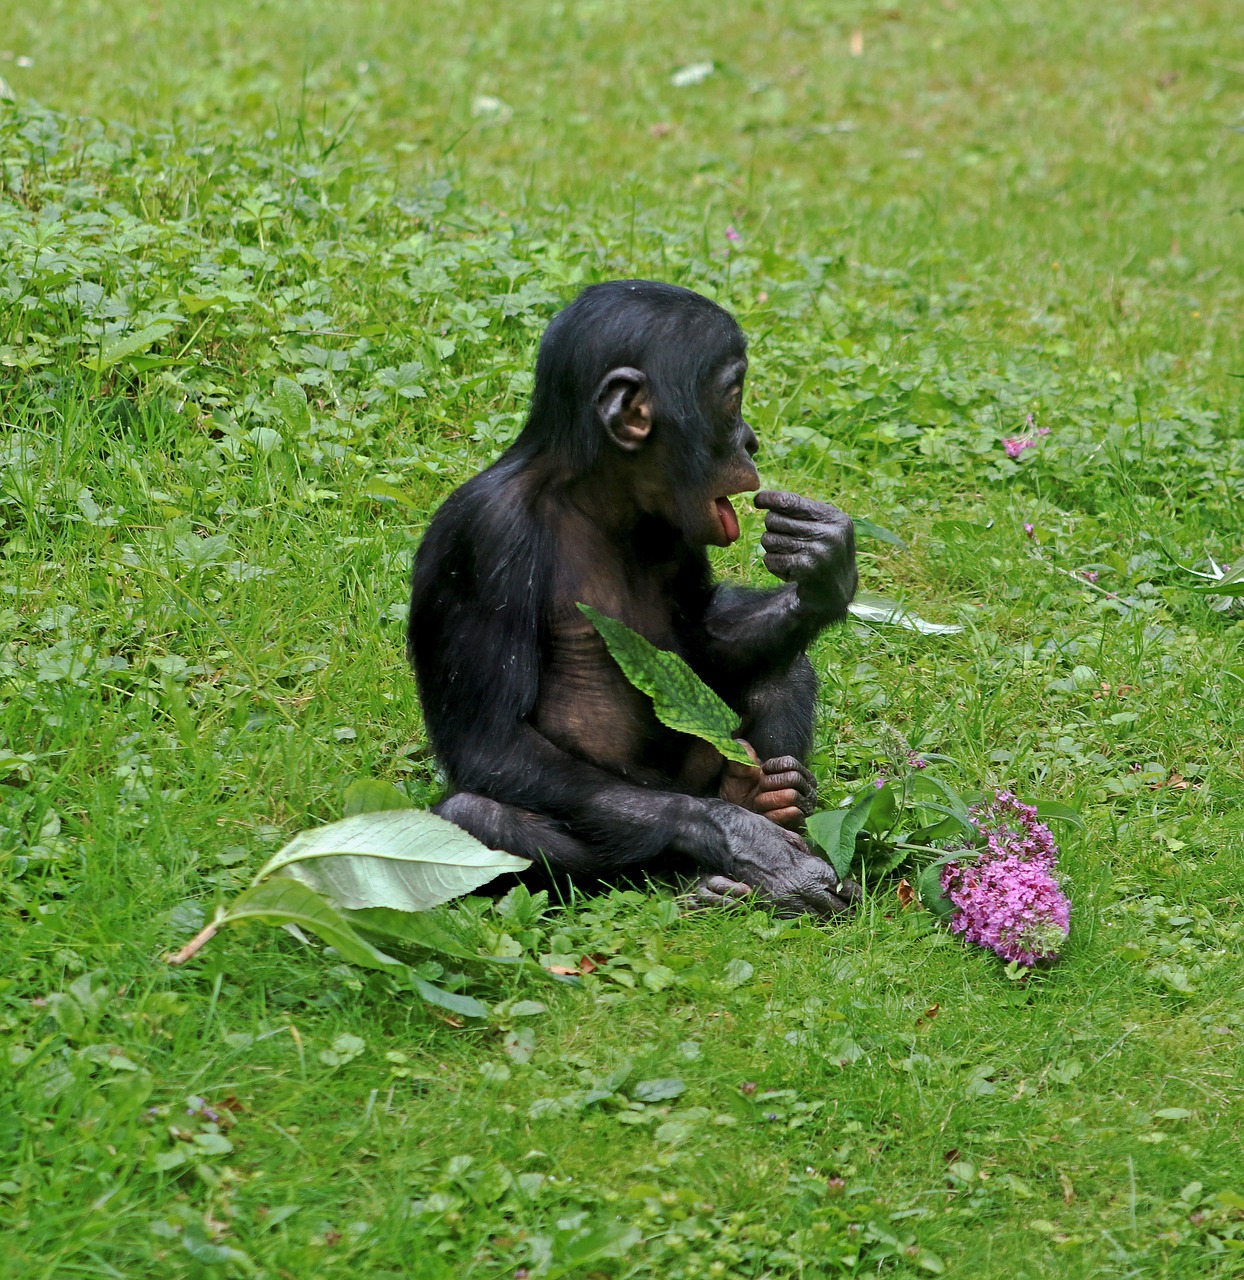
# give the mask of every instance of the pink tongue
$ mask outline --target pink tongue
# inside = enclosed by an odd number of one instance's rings
[[[715,500],[715,505],[727,540],[730,544],[739,537],[740,528],[737,516],[732,505],[727,497],[720,497]]]

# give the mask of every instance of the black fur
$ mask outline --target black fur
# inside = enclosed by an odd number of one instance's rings
[[[708,510],[717,494],[753,488],[755,439],[741,416],[726,422],[710,388],[715,372],[743,359],[747,341],[731,316],[711,301],[672,285],[623,280],[590,287],[552,321],[540,346],[530,414],[517,440],[495,464],[456,490],[436,512],[415,558],[407,651],[416,672],[430,741],[450,780],[451,794],[437,810],[489,843],[586,879],[681,854],[704,870],[747,880],[776,899],[794,896],[799,909],[831,910],[803,842],[756,814],[716,798],[717,775],[693,785],[680,781],[679,764],[697,744],[650,722],[635,751],[618,761],[585,732],[558,747],[535,723],[546,714],[551,655],[577,619],[565,583],[578,595],[596,580],[621,583],[605,611],[648,619],[740,713],[743,734],[762,755],[805,757],[810,744],[816,681],[802,651],[822,627],[842,616],[854,585],[854,553],[840,512],[790,495],[771,495],[833,524],[832,534],[809,535],[813,566],[780,575],[805,580],[764,592],[715,586],[706,550],[685,535],[680,512]],[[596,394],[603,378],[620,367],[643,372],[656,416],[652,435],[678,472],[654,471],[657,444],[624,459],[602,425]],[[573,643],[583,650],[583,719],[590,723],[612,660],[575,634]],[[639,509],[629,497],[636,475],[670,497],[662,515]],[[604,536],[576,496],[604,494],[615,519]],[[590,533],[604,563],[594,566],[576,529]],[[747,471],[753,482],[726,490],[722,477]],[[844,583],[829,591],[829,560]],[[643,708],[617,721],[630,727]]]

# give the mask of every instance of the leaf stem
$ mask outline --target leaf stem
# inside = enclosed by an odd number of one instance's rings
[[[208,942],[214,937],[218,929],[218,923],[214,921],[206,926],[179,950],[165,955],[163,960],[172,965],[179,965],[190,959]]]

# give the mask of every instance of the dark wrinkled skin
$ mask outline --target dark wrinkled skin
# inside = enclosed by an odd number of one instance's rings
[[[746,342],[728,314],[688,291],[635,281],[592,287],[553,322],[541,346],[530,418],[518,440],[497,463],[452,494],[435,516],[415,560],[408,646],[420,685],[429,735],[452,785],[437,811],[488,844],[533,859],[550,873],[593,882],[640,870],[696,869],[695,904],[724,906],[754,894],[783,914],[833,915],[848,909],[856,894],[796,834],[815,804],[816,785],[803,762],[811,745],[816,682],[804,652],[823,628],[844,618],[857,584],[853,525],[836,507],[792,494],[764,491],[754,501],[765,513],[764,563],[784,586],[754,591],[714,582],[704,548],[731,543],[739,531],[727,496],[757,489],[756,436],[741,414]],[[660,647],[676,651],[736,710],[755,765],[729,765],[706,743],[661,727],[647,698],[631,687],[580,610],[580,600],[629,625]]]

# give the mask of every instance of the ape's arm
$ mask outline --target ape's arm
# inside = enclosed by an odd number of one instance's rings
[[[776,589],[758,591],[719,585],[714,589],[702,619],[703,658],[716,669],[727,672],[746,671],[758,666],[782,669],[803,652],[823,628],[845,618],[858,581],[855,560],[854,531],[850,518],[833,506],[785,493],[761,492],[755,504],[768,512],[762,544],[768,569],[788,584]]]
[[[714,588],[702,621],[700,657],[707,669],[736,674],[750,673],[756,669],[783,669],[809,646],[821,629],[834,619],[820,618],[803,607],[797,588],[793,584],[765,591],[719,584]]]

